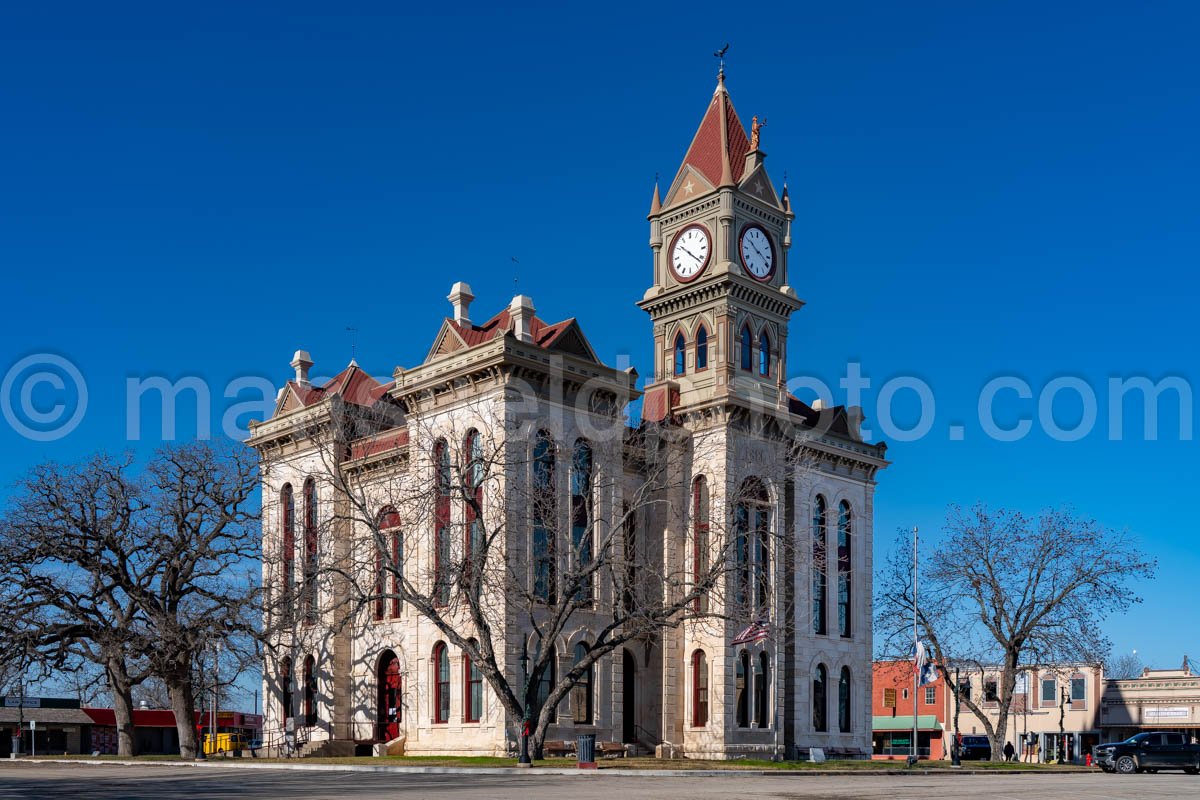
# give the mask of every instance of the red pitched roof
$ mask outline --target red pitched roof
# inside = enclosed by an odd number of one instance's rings
[[[394,430],[357,440],[351,443],[350,459],[358,459],[375,455],[407,445],[409,440],[409,431],[403,428]]]
[[[304,406],[311,406],[334,394],[341,395],[344,400],[357,405],[371,406],[388,392],[395,383],[382,384],[373,378],[352,361],[348,367],[329,380],[323,387],[303,386],[293,381],[289,381],[289,385]]]
[[[452,326],[468,347],[490,341],[504,335],[511,327],[511,318],[507,308],[482,325],[465,325],[449,318],[445,321]],[[530,331],[535,343],[543,347],[549,346],[567,329],[574,320],[574,317],[554,324],[548,324],[534,315],[531,321]]]
[[[702,173],[714,187],[741,180],[745,166],[745,158],[750,149],[748,136],[734,108],[722,77],[679,170],[688,165]]]

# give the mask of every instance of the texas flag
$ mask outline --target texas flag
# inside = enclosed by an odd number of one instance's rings
[[[937,671],[935,665],[929,661],[926,648],[923,642],[917,640],[914,645],[913,653],[914,667],[919,676],[918,681],[918,686],[924,686],[935,682],[938,678]]]

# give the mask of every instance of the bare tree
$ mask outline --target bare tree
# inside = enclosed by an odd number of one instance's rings
[[[1105,660],[1105,677],[1110,679],[1121,680],[1138,678],[1142,676],[1145,665],[1141,658],[1134,652],[1115,654]]]
[[[221,448],[206,442],[161,449],[146,470],[147,520],[141,530],[145,552],[141,581],[131,581],[126,588],[146,618],[153,635],[153,647],[145,654],[155,675],[163,680],[176,721],[182,758],[192,758],[199,752],[194,721],[198,688],[195,683],[204,651],[222,651],[242,667],[256,661],[258,586],[256,571],[259,552],[258,515],[249,503],[258,486],[257,468],[248,452],[241,448]]]
[[[26,648],[57,669],[73,668],[81,659],[103,667],[117,718],[119,753],[133,756],[132,689],[153,673],[163,680],[171,697],[184,758],[196,755],[193,679],[201,650],[219,641],[242,664],[255,656],[258,534],[248,502],[257,485],[256,467],[242,448],[225,452],[205,443],[160,449],[143,474],[132,474],[133,458],[98,455],[76,466],[44,465],[31,471],[6,509],[0,539],[4,599],[11,612],[5,623],[4,650]]]
[[[996,680],[993,697],[963,696],[960,702],[977,717],[991,740],[993,759],[1000,760],[1019,670],[1026,667],[1076,662],[1099,663],[1110,648],[1101,628],[1106,617],[1141,601],[1130,585],[1138,579],[1154,577],[1155,561],[1145,558],[1130,534],[1106,529],[1067,510],[1045,510],[1035,520],[1011,510],[992,511],[981,505],[968,510],[951,506],[944,531],[922,559],[918,613],[920,634],[929,644],[932,658],[942,676],[952,682],[955,667],[979,674],[983,680]],[[913,610],[912,571],[908,534],[902,532],[876,584],[876,627],[881,650],[906,657],[911,649]],[[984,710],[984,701],[995,702],[996,724]]]
[[[130,471],[132,458],[97,455],[76,466],[49,464],[37,467],[19,482],[0,526],[0,570],[2,574],[4,607],[8,609],[2,647],[7,652],[15,649],[37,654],[43,663],[59,671],[80,669],[80,661],[102,666],[112,700],[117,726],[119,754],[136,755],[132,716],[132,689],[149,674],[140,655],[146,648],[145,618],[126,589],[129,566],[138,562],[142,545],[136,529],[146,510]]]
[[[752,548],[778,553],[783,545],[738,508],[765,500],[765,489],[754,481],[712,487],[711,514],[702,522],[704,542],[686,557],[665,557],[662,538],[642,531],[685,530],[692,503],[691,467],[720,452],[717,444],[669,425],[626,428],[617,396],[587,409],[592,428],[586,436],[575,424],[545,422],[544,407],[531,414],[509,413],[485,398],[458,406],[453,414],[400,418],[399,410],[384,403],[370,409],[335,402],[309,415],[289,440],[303,445],[274,450],[260,443],[264,473],[278,485],[295,480],[297,492],[306,472],[319,480],[329,513],[317,524],[292,497],[264,496],[264,510],[286,534],[270,528],[264,554],[270,599],[264,619],[277,661],[285,657],[294,665],[303,648],[333,631],[364,628],[371,620],[398,617],[403,609],[426,620],[479,671],[511,719],[526,719],[536,758],[561,702],[598,661],[630,642],[648,641],[672,628],[765,618],[780,600],[753,565],[760,563]],[[798,449],[778,444],[756,466],[758,475],[781,476],[802,462]],[[588,631],[585,651],[562,658],[553,644],[581,627]],[[319,559],[309,560],[309,525],[319,525]]]

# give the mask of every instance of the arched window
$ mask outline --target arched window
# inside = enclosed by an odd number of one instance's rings
[[[434,699],[434,723],[448,723],[450,713],[450,663],[448,649],[445,643],[439,642],[434,646],[432,660],[435,674]]]
[[[700,474],[693,482],[692,498],[693,502],[692,517],[693,530],[692,565],[692,576],[693,586],[699,586],[708,579],[709,565],[709,536],[710,530],[709,507],[709,492],[706,476]],[[693,607],[696,612],[704,612],[707,608],[707,591],[696,597]]]
[[[673,374],[680,377],[686,373],[686,341],[682,332],[678,332],[675,338],[673,350],[674,356],[674,367]]]
[[[317,583],[318,567],[317,496],[315,479],[311,476],[306,479],[303,487],[304,507],[304,560],[303,564],[304,592],[304,621],[310,625],[317,620]]]
[[[482,673],[477,664],[468,654],[464,652],[464,689],[463,693],[464,707],[463,716],[464,722],[473,723],[480,721],[483,708],[483,678]],[[477,648],[478,644],[474,638],[468,642]]]
[[[698,330],[696,337],[696,345],[695,368],[697,371],[706,369],[708,358],[708,334],[705,326],[702,324]]]
[[[575,595],[577,601],[590,602],[592,598],[593,575],[582,576],[582,572],[592,564],[594,535],[593,526],[593,505],[594,501],[593,480],[594,463],[592,448],[587,440],[581,438],[575,442],[572,463],[571,486],[572,542],[572,555],[580,583]]]
[[[839,513],[837,539],[838,576],[837,591],[839,631],[841,637],[852,636],[851,611],[852,569],[851,530],[852,517],[850,505],[844,501],[839,504]]]
[[[593,684],[594,664],[588,666],[583,672],[571,690],[571,707],[573,722],[578,725],[593,725]],[[590,650],[586,643],[581,642],[576,644],[574,652],[575,663],[578,664],[586,658]]]
[[[557,567],[556,558],[557,507],[555,470],[556,462],[556,447],[549,433],[543,430],[538,432],[534,445],[532,506],[533,532],[532,541],[534,568],[534,596],[551,605],[556,602]]]
[[[378,740],[385,742],[391,741],[399,737],[403,715],[402,702],[402,679],[399,660],[394,651],[386,650],[380,657],[377,670],[378,695],[377,700]]]
[[[433,598],[435,605],[444,606],[449,603],[452,581],[451,543],[450,538],[452,479],[449,450],[445,441],[440,439],[434,445],[434,455],[436,489],[435,508],[434,575]]]
[[[482,515],[483,509],[483,486],[485,470],[482,438],[478,431],[471,429],[464,439],[465,489],[463,500],[463,517],[466,528],[464,547],[468,571],[465,577],[473,594],[477,590],[476,583],[481,572],[486,553]]]
[[[770,610],[771,567],[770,514],[769,496],[764,485],[758,479],[750,478],[743,483],[734,515],[735,602],[744,607],[748,606],[756,613],[763,614]]]
[[[764,651],[759,653],[756,660],[754,685],[755,697],[755,723],[758,728],[763,729],[767,728],[771,725],[770,712],[770,684],[771,676],[770,672],[769,655]]]
[[[285,657],[280,661],[279,676],[280,692],[281,718],[286,728],[286,720],[293,716],[293,686],[292,661],[290,657]]]
[[[749,695],[747,683],[750,669],[750,658],[747,651],[743,650],[737,655],[735,682],[736,726],[742,728],[749,727]]]
[[[317,715],[316,698],[317,682],[314,656],[308,655],[304,660],[303,675],[304,686],[303,693],[303,710],[305,721],[305,725],[310,727],[317,725]]]
[[[823,496],[817,494],[813,506],[812,529],[812,553],[811,578],[813,633],[823,635],[827,632],[826,625],[827,610],[826,541],[826,528],[827,506]]]
[[[292,485],[288,483],[282,487],[280,500],[281,508],[281,538],[283,585],[283,613],[290,615],[292,611],[292,603],[294,587],[294,568],[296,541],[295,518],[295,500]]]
[[[759,339],[759,375],[768,377],[771,373],[770,367],[771,363],[771,344],[769,336],[765,328],[761,333]]]
[[[697,650],[693,653],[691,662],[692,674],[692,721],[693,727],[706,727],[708,720],[709,698],[708,700],[709,680],[705,653],[701,650]]]
[[[538,680],[537,685],[536,697],[538,708],[542,707],[548,700],[552,689],[555,685],[557,681],[557,653],[555,648],[551,647],[548,663],[545,666]]]
[[[375,600],[374,615],[376,620],[383,620],[388,604],[388,595],[390,595],[390,615],[394,618],[400,615],[401,576],[403,567],[403,542],[399,515],[393,507],[387,506],[379,512],[377,519]]]
[[[843,666],[840,673],[838,697],[839,730],[845,734],[851,731],[851,682],[850,670],[848,666]]]
[[[753,337],[748,324],[744,324],[741,330],[740,342],[741,358],[741,369],[747,371],[752,370],[753,360]]]
[[[827,667],[823,664],[819,664],[814,675],[812,685],[812,703],[813,725],[815,732],[827,732]]]

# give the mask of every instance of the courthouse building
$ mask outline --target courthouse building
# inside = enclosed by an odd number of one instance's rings
[[[321,561],[363,546],[365,531],[339,511],[349,504],[330,473],[349,474],[363,487],[440,485],[443,463],[473,460],[482,440],[499,435],[488,426],[515,413],[516,387],[536,393],[540,417],[526,441],[508,443],[524,455],[497,483],[496,502],[432,513],[468,536],[476,514],[508,520],[500,546],[508,563],[528,572],[529,589],[496,602],[561,594],[567,548],[552,541],[518,488],[542,482],[556,498],[552,513],[618,528],[622,513],[639,490],[647,454],[588,440],[640,395],[641,419],[627,434],[653,425],[674,431],[672,489],[642,515],[624,542],[649,569],[685,573],[707,558],[709,520],[746,535],[752,518],[754,546],[734,549],[730,582],[753,573],[752,589],[741,583],[711,597],[713,605],[753,592],[760,610],[751,617],[734,613],[663,629],[602,657],[558,707],[547,739],[570,740],[582,732],[644,752],[686,757],[795,756],[812,747],[865,758],[871,753],[872,504],[877,471],[886,466],[885,446],[861,440],[862,410],[806,402],[787,391],[789,327],[809,265],[789,262],[793,216],[786,185],[778,192],[765,167],[758,122],[746,131],[721,75],[676,175],[663,194],[655,186],[649,217],[649,266],[614,264],[602,280],[622,282],[650,319],[648,375],[640,392],[637,372],[604,365],[585,337],[584,325],[604,324],[605,308],[556,309],[550,324],[522,294],[492,313],[478,315],[467,283],[452,286],[450,314],[436,330],[404,332],[432,342],[425,360],[378,381],[354,363],[320,386],[309,380],[312,358],[300,350],[271,420],[253,424],[250,444],[262,455],[264,553],[282,555],[263,569],[268,593],[310,597],[305,581]],[[324,600],[299,633],[280,630],[265,664],[265,739],[277,742],[289,728],[309,751],[350,752],[387,741],[411,754],[513,754],[520,725],[461,651],[411,603],[358,602],[334,582],[311,587]],[[437,571],[447,554],[472,548],[472,541],[444,541],[440,522],[411,522],[417,510],[380,504],[380,526],[397,531],[392,557],[415,586]],[[601,629],[620,593],[599,584],[554,648],[556,668],[564,675]],[[518,613],[500,614],[490,636],[500,642],[505,676],[519,685],[528,633]],[[353,414],[361,427],[331,455],[307,432]],[[735,646],[734,638],[752,620],[771,633]],[[593,475],[619,476],[611,490],[597,491]],[[667,121],[657,131],[685,128]]]

